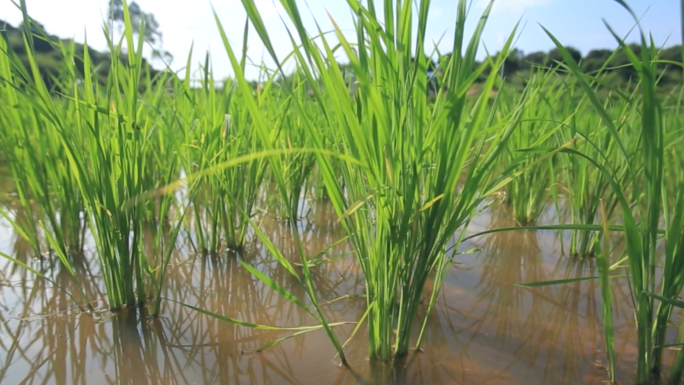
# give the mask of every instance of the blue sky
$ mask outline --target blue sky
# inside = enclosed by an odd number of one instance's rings
[[[630,15],[613,0],[497,0],[483,37],[483,43],[491,53],[498,51],[519,20],[521,24],[515,46],[527,53],[552,48],[552,42],[541,29],[540,24],[547,28],[563,43],[577,48],[584,53],[595,48],[613,48],[617,45],[603,22],[604,18],[620,34],[626,34],[635,24]],[[206,51],[210,51],[216,79],[228,76],[232,73],[212,16],[212,3],[222,21],[230,39],[237,47],[241,47],[245,15],[240,0],[199,0],[191,4],[174,0],[136,0],[143,10],[154,13],[161,26],[164,38],[164,47],[176,57],[171,67],[178,70],[184,66],[191,46],[194,42],[194,62],[202,62]],[[27,0],[30,15],[44,24],[49,33],[83,42],[86,34],[90,45],[101,50],[106,47],[102,27],[107,7],[107,0]],[[680,4],[678,0],[630,0],[629,3],[641,18],[642,29],[653,34],[655,42],[668,45],[681,44]],[[457,0],[433,0],[428,28],[428,40],[437,42],[444,35],[438,47],[443,53],[451,50]],[[331,0],[323,1],[309,0],[308,26],[314,28],[314,17],[324,30],[331,30],[331,25],[326,10],[344,30],[350,30],[352,26],[346,0]],[[265,20],[280,57],[285,55],[292,49],[279,15],[285,15],[281,7],[270,0],[255,0]],[[255,62],[271,63],[256,34],[250,34],[248,56]],[[21,13],[7,0],[0,0],[0,19],[16,25],[21,21]],[[472,0],[470,24],[471,30],[489,0]],[[255,67],[248,70],[248,77],[254,78],[259,73]],[[629,40],[634,40],[638,37],[634,33]]]

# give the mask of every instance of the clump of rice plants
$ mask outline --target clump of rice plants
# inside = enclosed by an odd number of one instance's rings
[[[622,185],[627,185],[626,172],[629,164],[619,153],[620,148],[606,125],[602,123],[602,118],[594,112],[590,99],[581,91],[576,79],[570,78],[563,87],[567,97],[557,103],[559,116],[563,118],[563,127],[556,135],[559,144],[570,143],[569,148],[596,159],[611,163],[615,171],[615,175]],[[571,223],[577,225],[597,225],[601,220],[599,209],[602,201],[608,217],[612,218],[618,202],[604,173],[585,158],[570,154],[559,157],[560,168],[559,177],[560,192],[565,198],[565,207],[569,210]],[[601,103],[606,112],[616,124],[615,129],[622,135],[623,143],[629,146],[628,153],[632,154],[636,151],[634,147],[638,142],[633,131],[628,129],[634,122],[636,105],[624,102],[629,94],[618,90],[609,93]],[[571,229],[569,255],[582,258],[595,256],[600,234],[596,227]],[[592,75],[599,81],[603,78],[600,71]],[[593,89],[600,87],[598,82],[592,85]],[[614,102],[616,97],[622,102]]]
[[[500,125],[491,127],[486,115],[490,92],[497,80],[498,69],[511,43],[511,38],[498,59],[479,67],[475,67],[475,55],[491,5],[487,8],[470,41],[464,39],[466,0],[459,1],[453,52],[443,71],[448,92],[440,94],[434,103],[428,102],[425,49],[425,31],[430,1],[384,1],[383,18],[373,2],[365,6],[357,1],[349,1],[350,9],[355,16],[356,36],[351,41],[336,26],[336,36],[349,59],[359,84],[353,96],[337,64],[334,51],[320,29],[316,45],[305,29],[295,1],[283,0],[283,5],[296,29],[301,44],[293,53],[311,89],[319,110],[325,117],[336,146],[327,148],[328,139],[313,125],[302,100],[293,97],[295,111],[302,115],[304,126],[315,147],[319,170],[324,180],[326,191],[349,236],[366,281],[369,355],[385,362],[407,354],[424,287],[432,274],[436,277],[427,313],[431,310],[449,264],[446,245],[461,238],[454,235],[466,225],[481,201],[506,183],[503,175],[493,176],[495,162],[520,118],[521,105],[514,109]],[[246,0],[248,15],[274,60],[279,63],[254,3]],[[466,107],[466,94],[477,77],[490,65],[491,71],[469,111]],[[354,160],[333,162],[329,151]],[[415,347],[420,346],[426,322],[424,320]],[[341,171],[343,184],[339,180],[335,171]],[[416,25],[417,35],[411,32]]]
[[[525,226],[535,224],[547,206],[555,180],[555,157],[549,157],[542,153],[532,154],[524,153],[526,149],[548,146],[552,143],[556,132],[562,127],[562,123],[554,119],[555,104],[563,95],[559,82],[553,82],[554,74],[553,70],[546,73],[540,71],[529,79],[526,87],[530,90],[529,98],[517,128],[509,140],[508,150],[502,160],[507,165],[518,164],[521,170],[511,182],[505,187],[506,203],[513,217],[519,225]],[[517,107],[516,103],[507,100],[508,108],[513,109]],[[510,91],[504,90],[502,98],[507,99],[513,98],[507,95]]]
[[[188,186],[188,193],[193,209],[193,229],[201,252],[217,253],[225,248],[238,250],[244,247],[251,219],[254,215],[255,204],[266,173],[265,160],[259,159],[226,168],[219,167],[224,163],[239,157],[258,152],[261,148],[245,110],[240,104],[242,93],[233,82],[227,81],[222,90],[216,89],[207,54],[202,73],[201,90],[192,90],[190,84],[192,67],[189,59],[186,67],[185,80],[176,84],[177,94],[181,96],[175,101],[180,121],[184,144],[182,149],[183,169],[186,175],[202,174]]]
[[[318,118],[318,121],[309,122],[306,124],[321,125],[325,124],[320,114],[310,113],[303,115],[293,111],[289,111],[293,106],[293,98],[303,101],[308,100],[307,85],[299,70],[295,70],[289,81],[283,82],[278,94],[285,99],[280,110],[282,122],[278,126],[276,140],[280,148],[287,150],[311,148],[312,146],[309,140],[309,136],[304,128],[302,119]],[[281,158],[288,194],[282,199],[289,201],[284,205],[280,204],[280,215],[286,218],[300,219],[306,216],[302,203],[308,199],[305,195],[315,167],[316,157],[312,152],[292,151],[282,154]],[[303,107],[312,104],[304,102]]]
[[[47,248],[45,236],[53,239],[49,246],[58,254],[65,255],[80,252],[83,242],[82,222],[80,217],[84,204],[78,192],[78,183],[74,176],[61,160],[66,154],[55,134],[60,125],[78,113],[73,103],[64,100],[52,101],[34,62],[31,62],[31,68],[24,68],[12,53],[7,42],[3,39],[0,43],[0,51],[5,52],[0,59],[0,75],[5,79],[11,79],[12,83],[2,82],[3,98],[10,108],[0,110],[0,121],[5,130],[3,134],[3,147],[16,189],[17,197],[26,215],[17,223],[6,213],[0,213],[20,230],[19,234],[29,242],[35,255],[41,255]],[[73,56],[73,46],[64,48],[64,54]],[[69,61],[66,72],[73,76],[74,66]],[[32,49],[32,39],[25,39],[26,50]]]
[[[684,285],[684,255],[680,246],[684,237],[684,179],[681,172],[682,159],[678,156],[670,156],[673,143],[666,143],[666,128],[661,97],[657,92],[657,48],[642,32],[640,44],[637,51],[628,45],[611,30],[637,73],[639,82],[637,86],[638,93],[624,100],[630,107],[634,106],[639,118],[634,120],[638,135],[638,146],[635,155],[631,154],[626,143],[629,137],[618,131],[618,125],[606,110],[589,83],[590,76],[581,72],[577,64],[570,56],[567,50],[549,33],[567,63],[567,69],[574,75],[617,147],[617,163],[600,150],[598,160],[578,152],[574,154],[591,161],[606,178],[616,196],[621,212],[621,218],[638,341],[637,383],[646,383],[652,379],[658,380],[664,369],[663,355],[665,350],[667,326],[675,306],[684,307],[678,299]],[[670,381],[676,383],[680,381],[684,365],[683,353],[680,351],[670,372]],[[637,17],[624,2],[619,1],[637,21]],[[606,282],[609,268],[599,272]],[[623,162],[627,164],[624,179],[620,167]],[[664,243],[664,254],[660,255],[658,245]],[[673,196],[668,196],[665,191],[677,191]],[[603,253],[609,253],[608,247],[604,247]],[[610,302],[605,301],[604,306],[610,306]]]
[[[26,31],[25,42],[32,76],[26,76],[25,70],[7,54],[1,58],[4,79],[14,79],[15,83],[4,83],[7,97],[16,101],[21,97],[27,110],[9,110],[11,122],[17,133],[17,144],[29,144],[35,138],[41,139],[30,147],[20,147],[9,161],[17,171],[28,172],[25,186],[20,186],[24,209],[28,211],[29,222],[13,224],[20,234],[25,235],[35,250],[40,247],[34,230],[36,222],[42,229],[45,241],[54,251],[67,271],[72,272],[69,250],[74,232],[80,232],[81,226],[87,224],[101,268],[110,310],[145,303],[153,285],[153,293],[159,294],[168,258],[173,247],[183,209],[176,209],[176,201],[172,195],[153,200],[144,198],[144,194],[177,179],[179,172],[179,159],[173,156],[175,142],[166,138],[159,128],[170,120],[171,111],[160,108],[165,96],[164,87],[157,87],[144,104],[139,99],[141,88],[152,89],[154,84],[166,84],[170,79],[167,73],[153,80],[142,72],[142,38],[134,43],[128,10],[125,4],[126,31],[118,45],[109,40],[112,57],[106,93],[93,80],[93,71],[86,44],[82,57],[76,57],[73,50],[64,49],[65,62],[72,63],[78,60],[83,64],[83,73],[77,76],[73,65],[67,65],[66,72],[72,77],[62,79],[64,89],[71,90],[69,95],[53,95],[47,88],[36,67],[30,40],[32,22],[22,1]],[[119,59],[124,39],[127,47],[127,63],[121,63]],[[144,246],[146,241],[152,242],[155,255],[148,255]],[[3,50],[9,52],[3,40]]]

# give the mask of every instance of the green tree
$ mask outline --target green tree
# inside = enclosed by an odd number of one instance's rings
[[[528,67],[535,67],[546,66],[548,59],[548,54],[542,51],[537,51],[526,55],[523,59],[523,63],[524,61]]]
[[[503,75],[508,76],[524,70],[530,67],[524,63],[524,54],[522,50],[516,48],[511,50],[508,56],[504,61],[504,66],[502,67]],[[498,56],[499,52],[495,55]]]
[[[163,38],[159,23],[153,14],[145,12],[142,9],[135,1],[129,2],[129,13],[134,34],[140,34],[140,26],[144,24],[144,41],[149,44],[152,49],[152,54],[154,58],[159,58],[165,60],[171,60],[171,54],[163,49]],[[123,0],[109,0],[108,9],[108,16],[110,24],[110,37],[113,41],[113,32],[116,25],[116,30],[120,33],[124,28],[124,19]]]
[[[549,52],[548,57],[548,64],[553,65],[556,63],[565,63],[565,61],[557,48],[554,48]],[[580,62],[582,58],[582,54],[579,50],[575,48],[570,46],[565,46],[566,49],[569,53],[575,62]]]
[[[613,51],[606,49],[596,49],[591,51],[583,58],[581,67],[585,73],[586,72],[590,73],[598,70],[607,62]]]
[[[625,81],[637,78],[637,73],[632,64],[630,60],[622,49],[620,49],[613,58],[610,63],[611,70],[615,72]],[[634,43],[629,45],[630,48],[638,58],[641,54],[641,46]]]

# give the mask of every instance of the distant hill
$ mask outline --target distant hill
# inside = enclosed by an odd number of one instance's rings
[[[44,37],[39,31],[33,30],[36,35],[33,39],[36,60],[43,78],[49,89],[58,89],[58,81],[63,71],[62,61],[63,57],[60,46],[67,47],[74,44],[75,55],[78,59],[83,57],[84,45],[69,39],[62,39],[57,36],[48,34]],[[0,20],[0,33],[7,39],[12,50],[22,62],[26,68],[30,68],[23,39],[24,27],[15,27],[8,23]],[[88,51],[96,76],[103,85],[106,81],[108,72],[111,65],[111,54],[107,52],[100,52],[89,47]],[[145,60],[142,67],[149,70],[152,76],[156,75],[158,71],[151,67]],[[83,62],[77,59],[75,64],[79,71],[83,71]],[[125,63],[126,59],[122,56],[121,60]]]

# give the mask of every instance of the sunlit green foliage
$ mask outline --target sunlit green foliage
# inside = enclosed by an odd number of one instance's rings
[[[298,225],[320,198],[331,202],[365,279],[366,311],[350,338],[366,323],[369,357],[386,362],[408,355],[411,346],[419,348],[441,285],[472,218],[505,195],[505,206],[519,225],[537,229],[570,231],[569,257],[596,258],[611,379],[615,366],[610,279],[630,280],[639,351],[638,382],[663,372],[678,381],[684,367],[684,353],[679,352],[671,369],[662,367],[667,328],[684,286],[684,163],[681,131],[684,95],[681,86],[665,93],[659,84],[682,80],[662,69],[678,65],[671,51],[661,51],[643,35],[639,45],[626,45],[618,36],[619,50],[591,54],[592,63],[580,62],[577,54],[549,35],[556,46],[544,63],[522,77],[509,68],[500,79],[501,67],[525,57],[511,48],[514,30],[502,51],[478,63],[475,59],[491,6],[486,8],[470,38],[466,39],[467,0],[458,1],[452,54],[426,58],[430,1],[386,0],[380,4],[348,0],[355,27],[353,34],[340,30],[332,17],[333,32],[306,30],[296,0],[280,0],[291,25],[292,52],[278,58],[254,0],[242,0],[248,16],[241,48],[231,42],[218,16],[214,16],[235,76],[217,88],[208,55],[197,71],[190,55],[182,73],[150,71],[142,57],[144,23],[134,29],[124,1],[124,33],[121,40],[109,41],[110,62],[104,74],[85,46],[43,38],[25,11],[24,33],[0,40],[0,160],[8,164],[22,216],[0,205],[0,212],[39,257],[57,258],[68,272],[76,259],[93,255],[99,263],[109,309],[153,305],[153,315],[160,315],[167,264],[180,233],[200,251],[229,259],[249,242],[260,242],[300,288],[296,292],[282,286],[242,259],[243,268],[311,316],[319,325],[284,328],[253,324],[188,305],[192,309],[242,326],[302,333],[324,330],[345,364],[344,345],[333,328],[347,322],[329,322],[319,303],[310,268],[326,262],[307,253]],[[259,85],[245,77],[247,33],[253,27],[278,67],[261,72]],[[297,255],[286,255],[261,231],[260,220],[269,214],[288,223]],[[59,70],[45,77],[38,41],[60,54],[51,58]],[[615,60],[628,60],[632,84],[613,83]],[[84,306],[94,301],[83,290],[72,297]],[[427,78],[439,62],[439,81]],[[350,63],[341,67],[337,60],[343,50]],[[25,268],[32,268],[12,256],[0,254]],[[193,86],[190,78],[199,73],[202,81]],[[508,77],[524,79],[512,87]],[[618,271],[626,264],[627,278]]]

